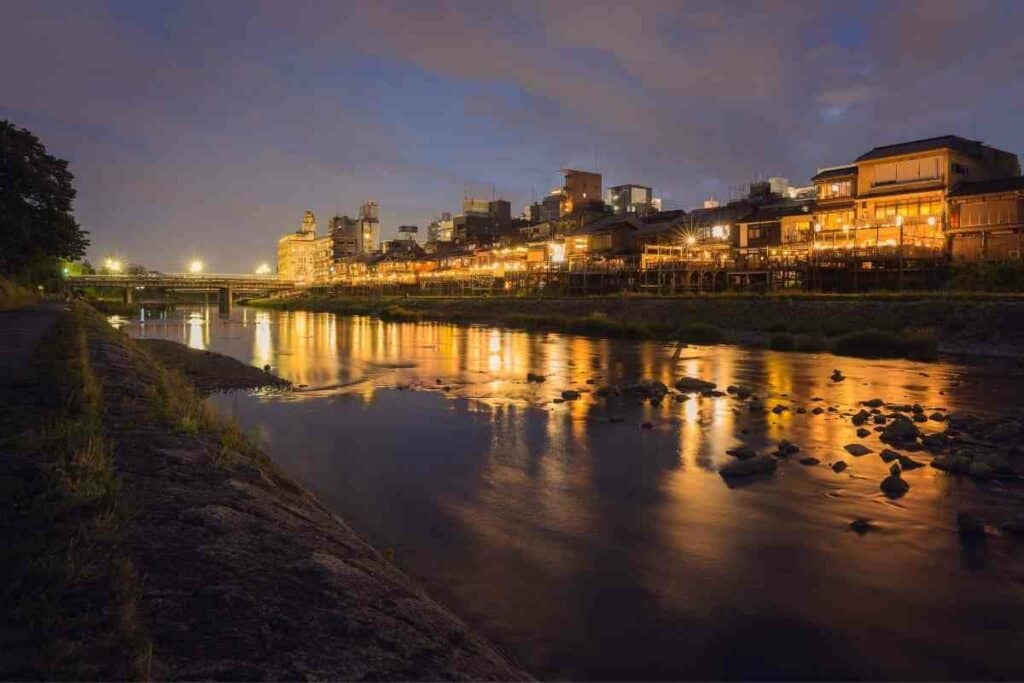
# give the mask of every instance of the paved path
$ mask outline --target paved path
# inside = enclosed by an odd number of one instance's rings
[[[61,303],[44,303],[24,308],[0,312],[0,386],[15,385],[26,380],[30,375],[30,360],[32,351],[38,343],[41,337],[57,319],[58,315],[67,308]]]

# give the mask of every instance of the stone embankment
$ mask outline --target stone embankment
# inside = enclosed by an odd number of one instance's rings
[[[768,346],[779,350],[814,351],[833,350],[846,355],[873,355],[867,347],[872,341],[849,336],[871,330],[898,336],[910,342],[906,353],[879,348],[877,355],[914,355],[922,340],[940,352],[970,355],[1020,356],[1024,347],[1024,297],[1017,295],[917,294],[909,293],[897,295],[726,295],[663,297],[618,296],[583,298],[471,297],[333,297],[308,295],[286,299],[254,300],[253,305],[286,310],[301,310],[374,315],[391,320],[434,320],[459,323],[474,323],[605,336],[677,339],[695,344],[727,342]]]
[[[61,333],[81,342],[78,367],[99,407],[88,441],[96,471],[105,473],[105,504],[86,537],[73,544],[51,532],[48,549],[58,563],[80,553],[87,558],[102,533],[102,554],[93,553],[96,570],[84,578],[74,565],[62,569],[56,609],[32,611],[18,603],[25,628],[4,629],[8,652],[0,658],[0,678],[68,678],[249,679],[521,680],[529,676],[429,596],[311,495],[285,475],[237,429],[213,416],[183,376],[163,366],[145,348],[110,328],[96,312],[76,305]],[[111,616],[87,630],[62,627],[81,609]],[[43,482],[18,509],[33,509],[44,497],[58,495]],[[24,513],[4,531],[23,534],[41,519]],[[83,459],[73,452],[53,466],[77,468]],[[32,572],[6,567],[25,586]],[[30,449],[32,436],[13,448]],[[44,357],[41,369],[53,365]]]

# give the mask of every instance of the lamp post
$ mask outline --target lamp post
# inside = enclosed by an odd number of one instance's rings
[[[902,291],[903,285],[903,230],[904,220],[902,215],[896,215],[896,223],[899,229],[898,258],[898,289]]]

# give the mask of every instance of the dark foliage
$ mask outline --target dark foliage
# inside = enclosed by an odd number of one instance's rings
[[[70,260],[82,258],[89,242],[72,215],[72,201],[75,195],[67,161],[50,156],[37,137],[27,130],[18,128],[7,121],[0,121],[0,272],[22,280],[31,279],[39,263],[59,258]]]

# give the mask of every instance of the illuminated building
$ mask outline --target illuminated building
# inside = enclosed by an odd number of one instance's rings
[[[291,280],[298,283],[307,284],[328,279],[333,258],[333,241],[331,236],[316,238],[316,221],[312,211],[306,211],[299,229],[280,238],[278,244],[277,255],[278,277],[285,280]]]
[[[563,169],[564,185],[560,190],[560,217],[570,214],[576,210],[602,203],[602,176],[598,173],[569,169]]]
[[[650,187],[631,184],[612,186],[606,191],[604,201],[610,207],[613,214],[631,214],[644,215],[654,210],[654,202],[653,191]]]
[[[358,248],[359,253],[369,253],[377,251],[379,247],[380,233],[379,208],[377,201],[369,200],[360,207],[359,217]]]
[[[985,181],[957,183],[949,193],[950,219],[949,234],[951,255],[954,260],[965,261],[1014,261],[1021,262],[1024,258],[1024,177],[1019,176]]]

